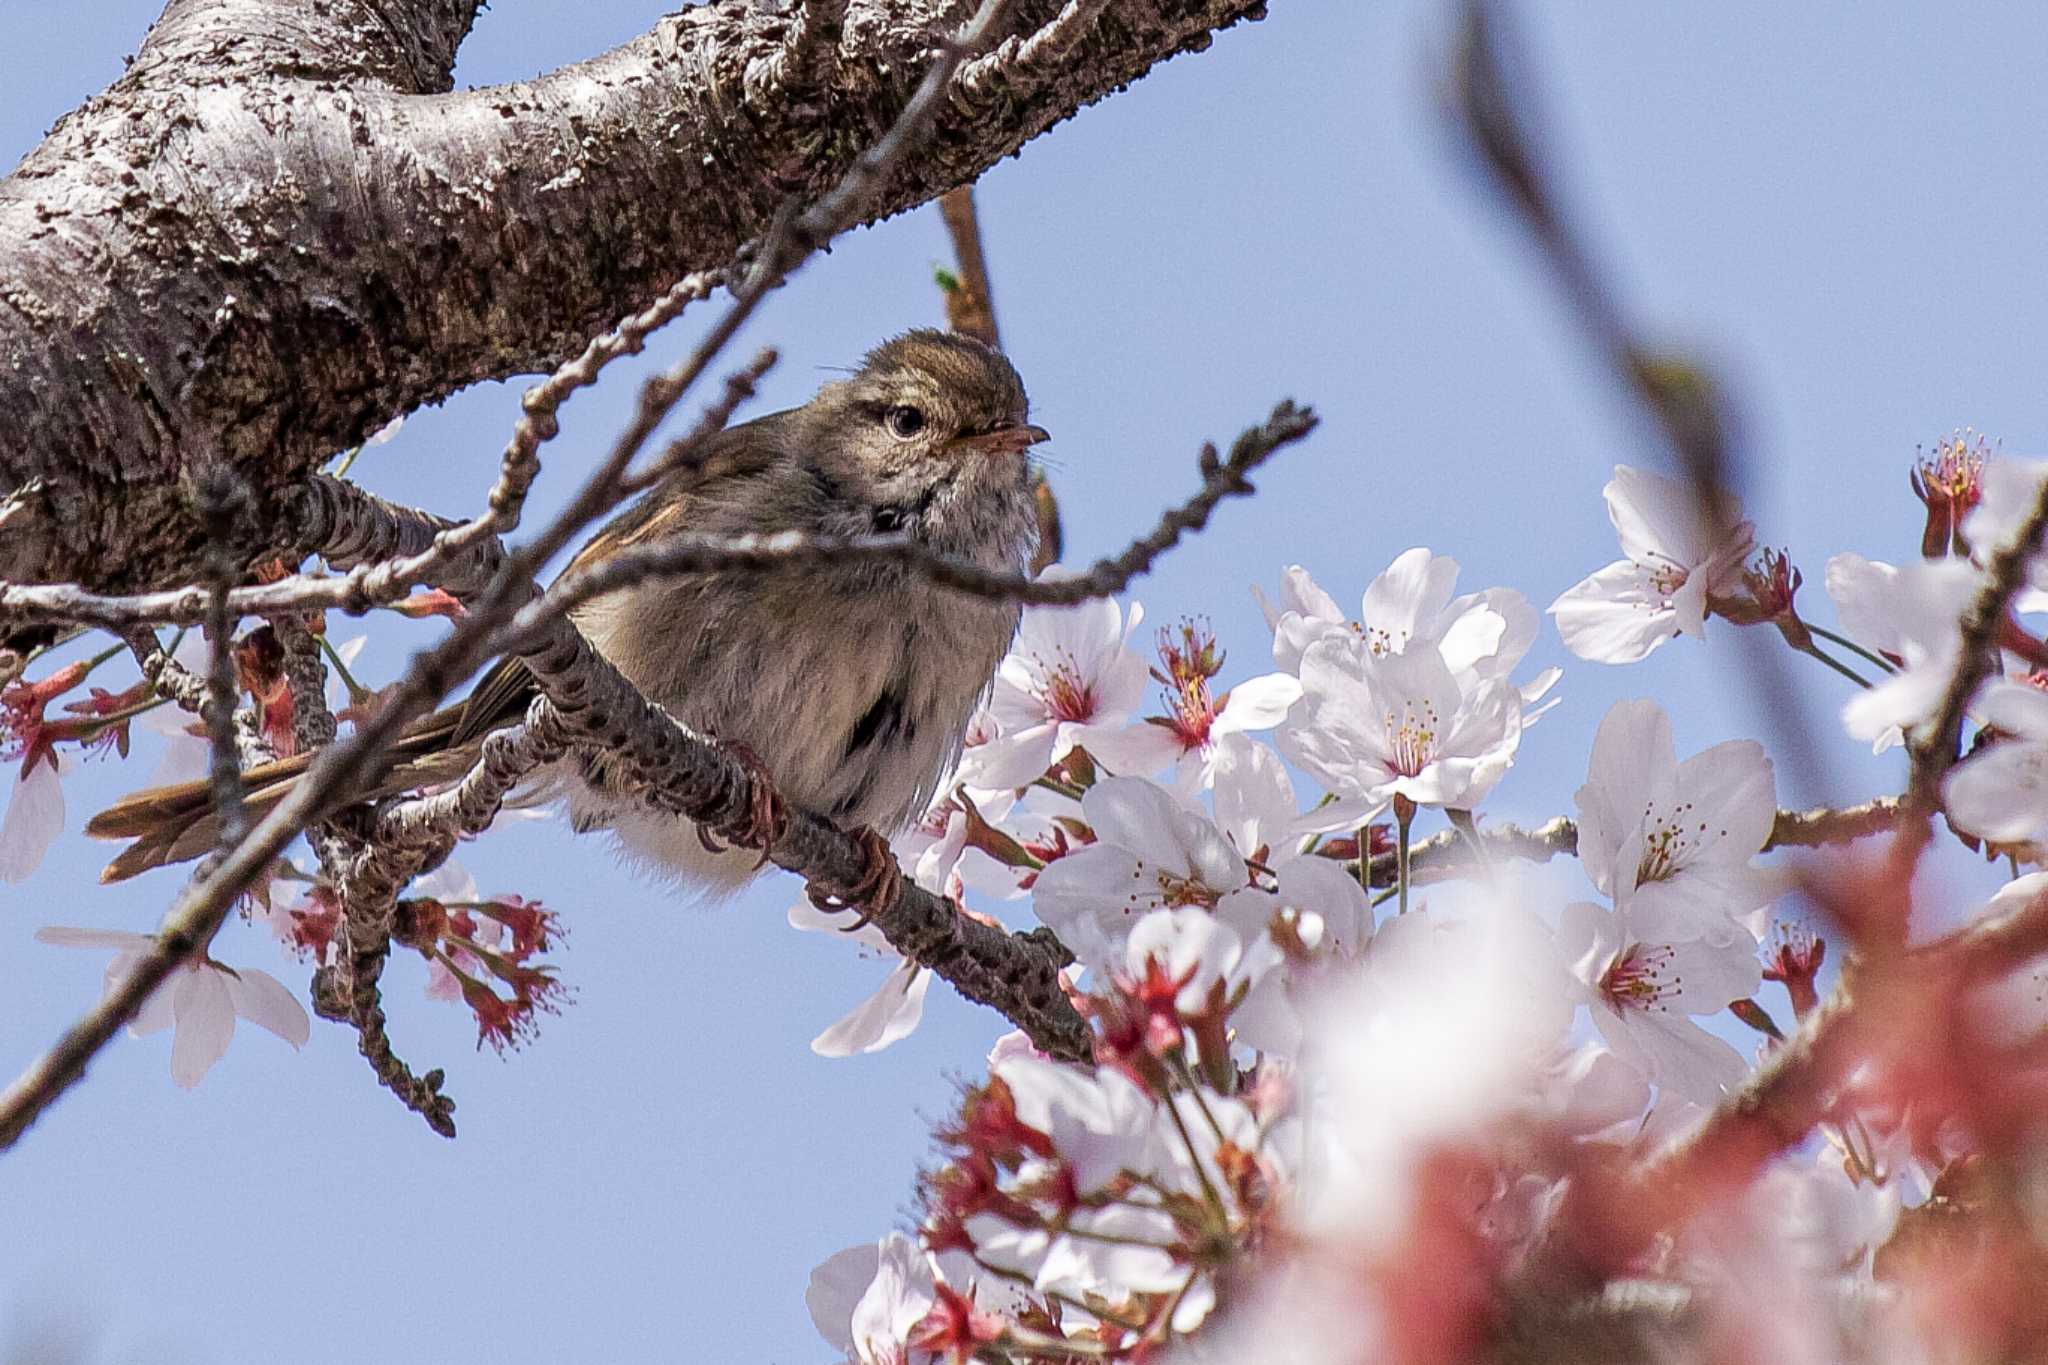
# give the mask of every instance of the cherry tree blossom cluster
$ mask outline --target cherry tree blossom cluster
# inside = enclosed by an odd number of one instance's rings
[[[2025,1211],[2041,1177],[2048,968],[1943,980],[1916,965],[1896,1001],[1859,1002],[1883,1043],[1831,1078],[1803,1124],[1718,1147],[1825,1030],[1829,933],[1848,947],[1853,981],[1883,981],[1880,948],[1902,932],[1913,902],[1882,855],[1763,861],[1780,821],[1773,767],[1761,744],[1736,739],[1681,758],[1665,711],[1648,699],[1617,703],[1599,724],[1570,826],[1581,886],[1533,871],[1491,840],[1484,806],[1513,770],[1522,732],[1554,704],[1558,670],[1520,676],[1541,616],[1509,588],[1456,596],[1456,562],[1416,548],[1367,585],[1355,615],[1298,566],[1262,601],[1275,670],[1226,684],[1225,654],[1200,621],[1160,630],[1146,659],[1138,604],[1031,610],[949,792],[896,847],[920,883],[978,915],[1020,900],[1076,954],[1069,990],[1095,1030],[1092,1066],[1051,1061],[1011,1034],[938,1135],[915,1226],[835,1255],[815,1271],[806,1301],[822,1337],[860,1365],[952,1360],[1441,1361],[1487,1358],[1518,1335],[1598,1322],[1744,1359],[1977,1360],[2048,1325],[2010,1276],[2048,1269],[2048,1240]],[[1624,467],[1605,490],[1623,557],[1560,595],[1549,610],[1566,647],[1586,661],[1625,665],[1719,618],[1776,633],[1860,685],[1841,715],[1849,738],[1921,746],[1959,663],[1966,615],[1991,582],[1991,551],[2024,534],[2048,468],[1998,460],[1958,437],[1913,471],[1929,519],[1922,560],[1898,567],[1840,554],[1825,567],[1839,631],[1800,616],[1798,567],[1681,481]],[[2023,617],[2043,604],[2030,577],[1997,635],[2002,665],[1970,704],[1978,735],[1944,783],[1947,817],[1964,841],[2026,863],[2048,818],[2048,694]],[[817,1041],[830,1054],[884,1046],[916,1025],[918,969],[901,964],[878,995]],[[2024,1083],[1973,1084],[1958,1053],[1990,1042],[2024,1059]],[[2048,873],[2019,876],[1974,915],[1990,925],[2048,896]],[[1448,827],[1419,854],[1414,823],[1430,811]],[[1766,981],[1785,990],[1779,1018],[1758,998]],[[1692,1181],[1646,1178],[1693,1159]],[[1962,1304],[1985,1314],[1964,1330],[1947,1319]]]
[[[61,777],[75,757],[129,752],[131,720],[165,740],[151,785],[194,780],[207,773],[207,728],[142,679],[112,695],[87,679],[125,650],[118,646],[0,691],[1,755],[22,761],[0,832],[0,877],[19,882],[33,873],[65,825]],[[559,943],[564,930],[554,913],[513,893],[484,899],[462,864],[451,859],[416,882],[400,905],[396,938],[428,963],[427,997],[466,1006],[477,1019],[479,1043],[503,1052],[534,1036],[542,1015],[556,1013],[570,991],[540,956]],[[172,1075],[180,1087],[193,1087],[225,1052],[239,1017],[301,1047],[310,1037],[309,1015],[294,995],[266,971],[220,964],[208,954],[190,960],[150,996],[129,1031],[138,1037],[173,1028]],[[324,879],[281,857],[240,902],[243,919],[266,926],[286,952],[315,968],[334,964],[342,916],[340,902]],[[235,638],[231,650],[237,687],[262,755],[285,758],[297,752],[294,701],[273,627],[262,624]],[[323,628],[318,640],[333,670],[326,703],[342,723],[354,723],[374,710],[384,690],[365,687],[351,672],[367,640],[361,635],[335,646],[326,641]],[[109,994],[154,942],[151,936],[123,931],[52,925],[38,932],[38,941],[59,946],[116,950],[105,980]],[[208,644],[197,631],[184,633],[170,646],[171,665],[198,676],[207,668]],[[49,704],[81,689],[86,697],[63,703],[64,720],[48,717]],[[413,615],[444,614],[437,594],[415,594],[435,599]],[[506,819],[537,818],[538,811],[505,811]]]

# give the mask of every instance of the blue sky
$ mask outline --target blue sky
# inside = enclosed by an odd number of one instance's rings
[[[903,1217],[928,1130],[999,1030],[999,1020],[934,990],[923,1030],[880,1056],[825,1062],[805,1045],[880,979],[843,944],[785,927],[795,883],[779,875],[711,910],[640,882],[558,826],[518,826],[463,851],[485,892],[520,891],[564,912],[575,1003],[518,1056],[477,1054],[466,1014],[422,998],[419,963],[399,960],[386,980],[394,1039],[412,1062],[446,1066],[463,1136],[443,1143],[375,1087],[345,1031],[320,1023],[303,1053],[248,1029],[195,1093],[172,1087],[165,1039],[121,1040],[0,1166],[12,1251],[0,1264],[0,1359],[28,1359],[40,1332],[77,1332],[90,1361],[663,1359],[826,1360],[800,1303],[811,1265]],[[1426,544],[1463,562],[1463,586],[1511,585],[1541,604],[1615,555],[1599,494],[1614,465],[1661,458],[1624,398],[1592,362],[1531,253],[1461,159],[1429,101],[1449,12],[1416,0],[1374,5],[1275,0],[1268,21],[1236,30],[1042,138],[982,182],[984,223],[1005,339],[1035,398],[1075,558],[1109,552],[1191,486],[1198,443],[1229,437],[1286,395],[1316,404],[1326,424],[1136,590],[1154,620],[1206,613],[1233,654],[1225,681],[1264,671],[1268,640],[1247,587],[1301,561],[1346,604],[1402,548]],[[1748,512],[1807,572],[1806,608],[1827,621],[1820,568],[1837,549],[1900,561],[1915,552],[1919,510],[1904,482],[1914,450],[1967,423],[2019,454],[2044,451],[2039,349],[2048,303],[2040,245],[2043,18],[2025,6],[1894,2],[1856,8],[1550,6],[1521,23],[1546,91],[1563,185],[1645,326],[1715,359],[1741,408],[1751,458]],[[1614,699],[1651,694],[1672,709],[1681,754],[1760,730],[1757,708],[1802,706],[1828,728],[1846,686],[1814,665],[1783,669],[1795,692],[1759,698],[1720,623],[1707,646],[1681,640],[1629,670],[1577,663],[1547,629],[1529,665],[1564,664],[1563,705],[1530,734],[1491,807],[1499,819],[1568,812],[1596,723]],[[772,300],[741,340],[783,349],[757,411],[794,404],[882,335],[938,318],[929,267],[946,253],[936,211],[856,233]],[[98,990],[102,958],[32,943],[44,923],[149,929],[177,884],[175,873],[101,890],[92,877],[107,852],[72,833],[30,882],[0,894],[0,1071],[23,1067]],[[157,8],[137,0],[18,0],[0,78],[0,161],[23,154],[54,119],[117,75]],[[483,386],[421,415],[356,467],[375,491],[453,513],[476,507],[518,406],[511,386]],[[467,84],[520,79],[642,31],[666,5],[528,0],[485,12],[457,74]],[[570,406],[535,503],[544,515],[625,417],[633,370]],[[1786,800],[1859,797],[1897,786],[1898,758],[1875,759],[1826,728],[1826,774]],[[73,820],[147,776],[148,752],[123,769],[94,763],[69,784]],[[386,681],[433,626],[376,622],[365,678]],[[216,954],[305,981],[256,929],[232,925]],[[648,364],[676,357],[713,311],[659,337]]]

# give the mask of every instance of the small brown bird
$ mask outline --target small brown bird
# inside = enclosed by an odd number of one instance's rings
[[[1013,637],[1019,608],[938,589],[899,564],[829,563],[774,573],[704,574],[639,583],[577,607],[573,622],[643,692],[691,727],[752,750],[787,801],[841,822],[892,832],[920,813],[960,749],[964,728]],[[1016,371],[999,352],[960,335],[919,329],[875,347],[852,378],[828,384],[805,406],[765,416],[717,435],[701,467],[670,477],[602,529],[572,560],[571,568],[602,562],[623,548],[671,535],[801,531],[841,536],[906,533],[937,551],[996,570],[1021,571],[1037,540],[1027,450],[1048,435],[1028,422],[1028,399]],[[610,828],[630,855],[706,891],[732,890],[754,874],[754,853],[708,850],[693,826],[614,792],[601,755],[571,755],[542,780],[538,795],[564,795],[577,830]],[[464,702],[416,722],[396,747],[399,763],[367,799],[453,780],[470,767],[487,732],[521,720],[536,688],[522,662],[505,659]],[[88,834],[137,840],[102,873],[108,882],[209,851],[218,837],[205,782],[139,792],[92,819]],[[308,761],[305,755],[249,769],[244,778],[257,814],[285,795]]]

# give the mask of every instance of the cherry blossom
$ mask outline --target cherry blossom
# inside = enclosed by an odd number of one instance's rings
[[[1245,935],[1199,906],[1154,911],[1141,920],[1127,942],[1124,969],[1117,979],[1117,997],[1100,1006],[1103,1036],[1096,1046],[1097,1062],[1137,1067],[1140,1075],[1151,1073],[1167,1056],[1184,1052],[1220,1077],[1228,1077],[1229,1022],[1252,990],[1283,964],[1283,953],[1260,922]]]
[[[1157,910],[1146,916],[1131,933],[1126,945],[1126,969],[1131,979],[1143,978],[1149,969],[1157,969],[1173,987],[1172,1005],[1183,1014],[1196,1015],[1209,1008],[1211,992],[1221,986],[1225,1000],[1235,998],[1281,961],[1279,952],[1266,938],[1254,939],[1249,947],[1230,926],[1199,907]]]
[[[1015,644],[998,669],[987,711],[999,733],[968,750],[958,778],[974,787],[1011,788],[1028,784],[1080,746],[1116,772],[1155,772],[1173,760],[1180,748],[1157,727],[1130,724],[1131,713],[1143,703],[1148,673],[1143,659],[1128,647],[1128,639],[1143,619],[1142,605],[1131,603],[1128,618],[1113,600],[1102,599],[1071,607],[1029,607],[1024,612]]]
[[[1097,841],[1046,866],[1034,888],[1034,910],[1088,966],[1106,972],[1123,964],[1125,940],[1144,914],[1157,908],[1193,905],[1234,916],[1245,912],[1263,923],[1279,906],[1268,893],[1252,887],[1244,860],[1206,816],[1160,786],[1139,778],[1104,778],[1086,792],[1081,810]]]
[[[1989,1038],[2016,1047],[2037,1039],[2048,1029],[2048,959],[2038,959],[1977,989],[1970,1004],[1976,1026]],[[2048,892],[2048,872],[2036,872],[2017,877],[2000,888],[1978,912],[1980,918],[1991,918],[2015,911]]]
[[[1321,780],[1341,799],[1321,811],[1322,829],[1356,828],[1400,796],[1417,804],[1469,810],[1479,803],[1511,766],[1522,728],[1521,697],[1502,679],[1481,680],[1464,694],[1440,653],[1433,647],[1375,656],[1341,639],[1327,638],[1310,645],[1302,659],[1303,700],[1279,733],[1279,746],[1289,759]]]
[[[480,895],[475,879],[457,859],[449,858],[432,872],[415,879],[406,892],[410,897],[436,900],[445,904],[477,901]],[[446,958],[431,955],[428,960],[428,978],[424,993],[431,999],[452,1003],[462,999],[462,988],[457,969],[473,974],[481,969],[481,962],[468,949],[457,947]]]
[[[1681,633],[1703,638],[1710,597],[1740,588],[1742,564],[1752,550],[1754,526],[1746,520],[1719,536],[1701,513],[1694,491],[1682,481],[1620,465],[1602,492],[1624,556],[1561,594],[1549,607],[1566,646],[1576,655],[1597,662],[1621,664],[1639,661],[1666,641]]]
[[[1398,1240],[1413,1215],[1423,1186],[1418,1173],[1441,1144],[1465,1142],[1520,1104],[1529,1082],[1555,1053],[1573,1014],[1569,984],[1546,927],[1509,893],[1466,919],[1420,909],[1392,920],[1375,935],[1355,987],[1324,994],[1308,1025],[1327,1087],[1307,1161],[1327,1175],[1320,1193],[1301,1220],[1314,1232],[1383,1249]]]
[[[1982,498],[1986,446],[1980,437],[1973,449],[1966,433],[1959,433],[1939,443],[1933,456],[1920,459],[1909,475],[1910,484],[1926,509],[1921,555],[1929,559],[1941,558],[1952,551],[1965,556],[1969,551],[1963,525]]]
[[[1859,1178],[1851,1174],[1839,1149],[1825,1145],[1815,1151],[1772,1164],[1749,1191],[1747,1200],[1752,1216],[1771,1233],[1774,1244],[1789,1256],[1795,1269],[1814,1276],[1830,1276],[1852,1267],[1856,1278],[1868,1281],[1876,1251],[1890,1238],[1903,1207],[1904,1180]]]
[[[1284,574],[1281,603],[1276,606],[1254,587],[1274,636],[1274,659],[1284,671],[1298,674],[1307,647],[1325,638],[1347,638],[1377,657],[1425,646],[1436,648],[1465,692],[1480,680],[1505,678],[1521,661],[1536,639],[1540,618],[1525,596],[1509,588],[1494,588],[1452,599],[1459,566],[1455,560],[1419,547],[1404,552],[1365,589],[1359,622],[1346,621],[1333,599],[1298,565]],[[1525,706],[1534,706],[1562,675],[1553,667],[1519,688]],[[1525,716],[1524,723],[1535,720],[1547,706]]]
[[[1751,996],[1762,982],[1755,941],[1745,933],[1719,942],[1702,939],[1676,943],[1640,937],[1624,915],[1581,901],[1566,907],[1558,925],[1557,942],[1598,1031],[1615,1054],[1662,1088],[1703,1104],[1713,1104],[1748,1071],[1748,1064],[1732,1046],[1702,1029],[1690,1016],[1719,1014],[1732,1001]]]
[[[1631,926],[1647,937],[1670,940],[1750,936],[1734,919],[1768,902],[1775,896],[1775,879],[1751,863],[1768,838],[1777,816],[1772,764],[1754,741],[1728,741],[1678,763],[1668,716],[1652,701],[1623,701],[1611,708],[1596,732],[1587,783],[1578,790],[1578,851],[1589,879],[1629,915]]]
[[[1033,786],[1017,800],[1008,791],[991,794],[964,788],[958,795],[962,803],[973,807],[955,869],[961,889],[1002,900],[1016,900],[1029,894],[1044,866],[1064,856],[1081,842],[1082,821],[1078,801],[1065,794]]]
[[[1304,834],[1325,822],[1300,811],[1286,767],[1272,749],[1245,736],[1231,736],[1219,745],[1216,761],[1215,824],[1243,857],[1273,874],[1275,895],[1283,906],[1313,913],[1319,922],[1319,932],[1334,950],[1349,955],[1360,951],[1373,923],[1365,889],[1342,863],[1305,852]],[[1256,908],[1238,902],[1236,908]]]
[[[1638,1133],[1652,1097],[1647,1077],[1601,1045],[1589,1042],[1557,1056],[1540,1076],[1533,1096],[1537,1110],[1548,1112],[1563,1131],[1585,1141],[1628,1141]]]
[[[228,1049],[238,1017],[257,1025],[299,1048],[310,1039],[309,1017],[288,988],[268,973],[254,968],[231,969],[206,958],[194,958],[177,967],[147,998],[128,1028],[135,1037],[173,1028],[172,1078],[181,1088],[193,1088]],[[66,947],[113,949],[118,953],[106,970],[105,991],[110,994],[157,944],[153,936],[119,931],[46,926],[36,932],[37,942]]]
[[[1182,1333],[1198,1326],[1215,1302],[1206,1262],[1217,1254],[1217,1226],[1205,1238],[1187,1219],[1215,1213],[1239,1231],[1260,1216],[1260,1208],[1233,1196],[1222,1209],[1203,1203],[1209,1193],[1246,1188],[1230,1171],[1258,1174],[1253,1190],[1284,1186],[1289,1177],[1281,1146],[1241,1100],[1211,1092],[1155,1097],[1118,1070],[1080,1068],[1028,1058],[1009,1058],[995,1067],[1017,1124],[1045,1151],[1056,1154],[1060,1204],[1068,1207],[1050,1224],[1024,1203],[994,1203],[965,1219],[962,1230],[979,1260],[993,1269],[1030,1276],[1037,1290],[1120,1305],[1134,1296],[1169,1296],[1177,1303],[1171,1326]],[[1019,1174],[1020,1191],[1043,1186],[1044,1165],[1027,1162]]]
[[[1208,788],[1214,781],[1219,746],[1234,736],[1270,728],[1282,721],[1302,692],[1297,678],[1281,671],[1250,678],[1217,697],[1210,686],[1224,662],[1206,625],[1191,621],[1181,625],[1178,645],[1170,632],[1161,630],[1158,649],[1163,666],[1151,675],[1165,687],[1168,714],[1146,720],[1172,742],[1159,748],[1176,770],[1176,787],[1190,792]],[[1166,763],[1158,763],[1149,768],[1127,766],[1119,771],[1136,776],[1150,775]],[[1138,749],[1125,747],[1127,764]]]
[[[510,895],[480,899],[473,877],[451,859],[427,876],[415,880],[394,925],[394,939],[416,949],[429,962],[428,996],[436,999],[461,1001],[477,1018],[479,1048],[487,1043],[500,1052],[518,1047],[537,1034],[542,1015],[558,1013],[570,993],[552,967],[532,960],[556,944],[563,933],[558,917],[536,902]],[[308,947],[323,947],[318,933],[332,928],[329,898],[316,892],[319,914],[293,914],[289,925]]]
[[[22,882],[36,870],[63,826],[65,807],[61,783],[65,768],[55,747],[61,723],[45,719],[49,703],[82,684],[94,664],[80,659],[34,682],[17,680],[0,690],[0,759],[20,761],[4,818],[0,818],[0,881]]]
[[[246,918],[267,928],[285,949],[317,965],[332,965],[338,953],[342,913],[339,900],[328,885],[298,871],[295,865],[279,860],[267,884],[259,882],[244,905]],[[440,967],[437,961],[430,970],[428,995],[452,1000],[459,997],[451,979],[445,996],[437,990],[432,972]],[[287,881],[291,884],[280,890],[276,882]]]

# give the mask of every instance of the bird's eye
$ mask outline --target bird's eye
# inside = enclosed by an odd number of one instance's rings
[[[892,434],[898,438],[907,440],[916,436],[926,425],[925,415],[916,406],[900,405],[889,408],[885,414],[884,420]]]

